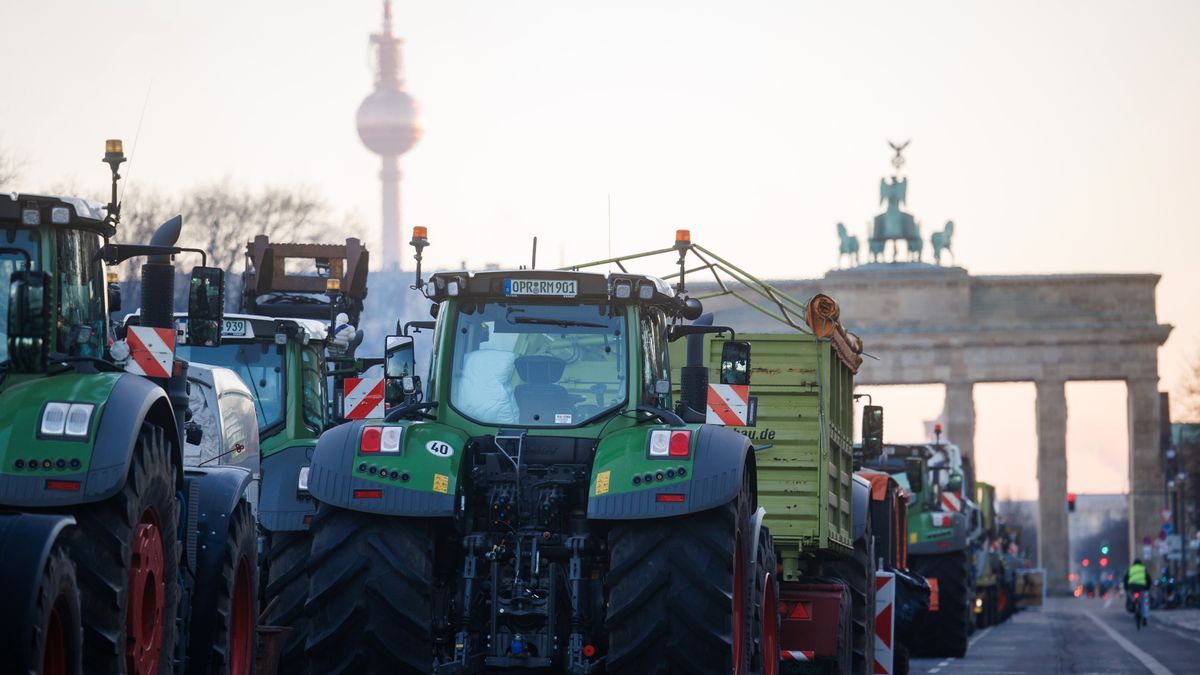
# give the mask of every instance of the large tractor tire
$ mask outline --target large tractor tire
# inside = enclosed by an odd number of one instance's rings
[[[47,561],[37,593],[36,614],[33,618],[33,645],[30,653],[36,661],[30,664],[28,669],[21,672],[31,675],[76,675],[82,672],[82,633],[81,610],[75,567],[62,547],[55,546]]]
[[[97,675],[148,675],[173,673],[176,644],[176,621],[179,603],[179,505],[176,489],[176,468],[163,427],[144,422],[134,448],[129,472],[121,491],[102,503],[87,506],[74,512],[78,524],[69,535],[71,557],[80,563],[77,571],[82,597],[84,636],[83,671]]]
[[[308,633],[304,612],[304,606],[308,591],[308,580],[305,569],[309,557],[310,535],[308,531],[295,532],[275,532],[268,536],[266,555],[267,580],[263,602],[268,609],[265,621],[267,625],[289,627],[279,658],[279,673],[299,673],[307,669],[304,648]]]
[[[428,674],[433,668],[433,539],[428,526],[419,520],[373,515],[321,505],[313,521],[311,553],[308,569],[309,589],[305,612],[309,628],[305,649],[312,671],[324,675],[355,674]]]
[[[189,672],[199,672],[211,675],[253,675],[258,607],[256,599],[257,580],[256,537],[254,520],[248,503],[240,502],[229,518],[220,578],[217,587],[213,589],[217,596],[213,642],[209,645],[193,645],[193,654],[190,660]]]
[[[970,576],[972,572],[965,550],[946,554],[914,556],[911,560],[914,572],[928,579],[936,579],[938,588],[937,611],[928,612],[912,646],[912,653],[925,656],[962,658],[966,653],[970,627],[973,623],[973,609],[974,593]]]
[[[750,523],[752,497],[748,475],[738,496],[728,504],[698,513],[670,518],[616,523],[609,533],[610,568],[606,579],[607,609],[606,624],[609,640],[605,671],[609,675],[653,675],[682,674],[742,675],[749,673],[757,628],[752,625],[754,576],[749,564],[751,540]]]
[[[756,558],[755,586],[752,596],[755,600],[752,622],[762,627],[755,630],[755,640],[751,663],[750,672],[759,675],[777,675],[780,667],[780,650],[779,641],[780,617],[778,608],[779,586],[776,554],[772,538],[767,527],[762,527],[758,539]]]
[[[825,575],[839,579],[849,586],[852,603],[853,664],[850,672],[856,675],[872,675],[874,667],[874,636],[875,614],[875,562],[873,552],[873,538],[871,518],[868,514],[864,532],[855,542],[854,551],[852,557],[828,559],[824,564]]]

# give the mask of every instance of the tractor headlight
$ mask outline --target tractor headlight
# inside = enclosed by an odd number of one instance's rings
[[[63,436],[79,438],[84,438],[88,436],[91,418],[95,408],[94,404],[84,403],[48,402],[43,409],[39,427],[40,436]]]
[[[70,221],[70,210],[66,207],[53,207],[51,210],[51,222],[54,224],[68,224]]]
[[[615,281],[613,285],[613,293],[616,298],[621,299],[629,299],[632,294],[632,282],[628,279]]]
[[[309,490],[309,479],[311,467],[309,466],[302,466],[299,471],[297,488],[299,493],[307,493]]]

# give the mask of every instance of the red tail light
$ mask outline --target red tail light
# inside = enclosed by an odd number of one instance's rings
[[[66,491],[80,491],[80,481],[56,480],[45,480],[45,489],[49,490]]]
[[[656,493],[656,502],[679,503],[683,503],[685,500],[685,495],[677,493]]]
[[[368,426],[363,428],[360,440],[360,453],[377,453],[380,451],[382,431],[382,427],[376,426]]]
[[[374,489],[355,489],[352,496],[356,499],[378,499],[382,498],[382,490]]]
[[[785,615],[788,621],[807,621],[812,619],[810,602],[804,601],[797,601]],[[781,603],[781,614],[783,614],[783,606]]]
[[[676,457],[688,457],[690,450],[690,441],[691,431],[672,431],[669,443],[669,456]]]

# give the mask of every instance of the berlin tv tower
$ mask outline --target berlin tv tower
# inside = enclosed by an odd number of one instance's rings
[[[374,91],[364,99],[357,111],[357,130],[362,141],[368,149],[381,156],[382,164],[380,175],[382,186],[382,258],[383,270],[389,272],[399,271],[401,258],[400,209],[400,180],[399,157],[413,147],[421,135],[416,102],[404,89],[403,69],[401,49],[403,41],[392,33],[391,0],[384,0],[383,32],[371,35],[370,42],[374,48],[376,71]]]

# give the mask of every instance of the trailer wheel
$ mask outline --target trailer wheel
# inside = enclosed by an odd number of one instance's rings
[[[216,620],[217,624],[213,633],[216,639],[209,649],[207,657],[207,672],[217,675],[249,675],[253,673],[257,615],[256,590],[257,585],[256,538],[254,522],[249,503],[240,502],[230,517],[226,537],[220,584],[217,588]]]
[[[916,634],[912,648],[912,652],[919,655],[962,658],[967,650],[968,632],[973,620],[972,614],[974,597],[970,576],[972,572],[966,550],[945,554],[916,556],[911,558],[914,571],[923,577],[938,579],[938,610],[926,613],[922,628]]]
[[[606,579],[607,607],[606,626],[609,640],[605,672],[610,675],[661,674],[672,673],[738,675],[748,673],[757,630],[752,624],[754,571],[745,569],[749,562],[751,494],[748,474],[739,495],[731,503],[698,513],[671,518],[616,523],[609,533],[610,568]]]
[[[311,554],[308,567],[309,589],[305,612],[310,629],[304,649],[314,672],[328,675],[357,673],[428,674],[433,666],[433,541],[429,527],[417,520],[374,515],[321,505],[313,521]]]
[[[754,652],[752,658],[751,672],[763,675],[778,675],[780,662],[779,629],[780,617],[778,608],[779,582],[774,544],[768,528],[762,527],[758,538],[757,567],[754,580],[755,584],[753,598],[756,599],[752,621],[760,627],[755,632],[756,636]]]
[[[875,565],[873,551],[873,534],[871,518],[869,512],[866,517],[866,526],[862,535],[855,541],[853,557],[826,559],[823,566],[825,574],[841,580],[849,587],[852,604],[853,664],[851,672],[857,675],[872,675],[874,664],[875,586]]]
[[[179,538],[179,507],[175,481],[177,472],[163,427],[144,422],[132,454],[130,470],[120,492],[105,501],[74,511],[78,525],[69,537],[71,557],[80,563],[77,570],[82,597],[84,637],[83,668],[90,673],[145,675],[172,673],[176,640],[176,618],[179,604],[178,563],[180,557]]]
[[[38,591],[36,610],[37,614],[33,619],[33,645],[29,653],[35,660],[29,665],[28,675],[76,675],[82,671],[82,631],[80,599],[78,590],[75,566],[61,546],[55,546],[47,561]]]
[[[267,625],[290,627],[286,635],[279,661],[279,671],[285,673],[302,672],[305,667],[304,647],[308,632],[304,614],[304,606],[308,590],[308,579],[304,570],[309,557],[310,535],[308,531],[295,532],[274,532],[269,535],[266,553],[267,580],[264,602],[270,609],[265,620]]]

